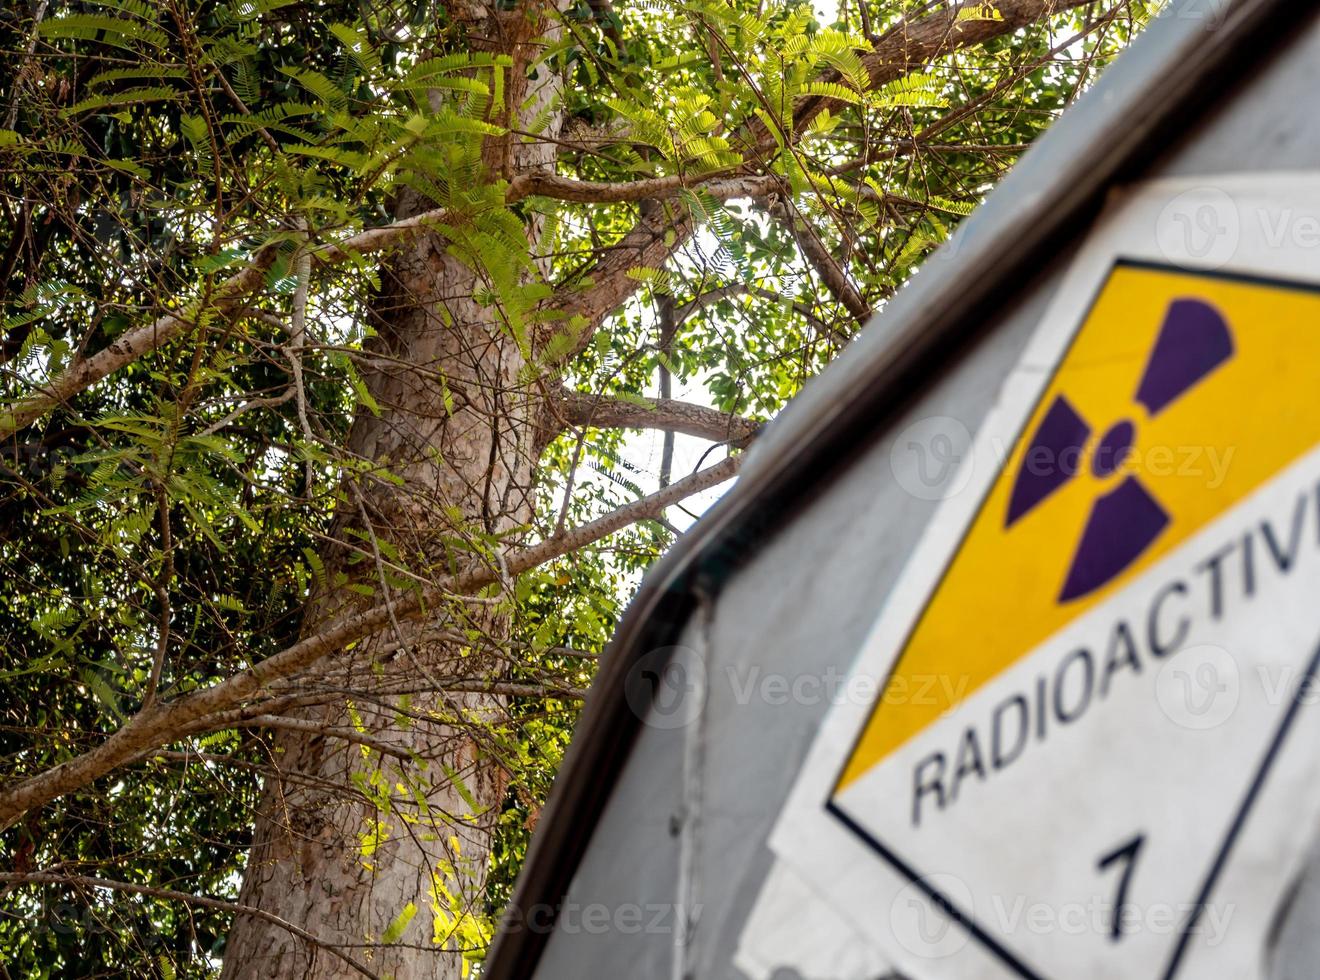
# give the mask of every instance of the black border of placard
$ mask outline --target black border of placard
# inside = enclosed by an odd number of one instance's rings
[[[1013,438],[1014,452],[1005,454],[1003,465],[990,480],[955,548],[951,551],[938,582],[934,585],[905,635],[900,650],[879,690],[883,694],[900,666],[914,632],[921,623],[994,488],[1022,440],[1026,430],[1097,305],[1100,296],[1120,268],[1132,268],[1286,289],[1299,292],[1320,293],[1320,285],[1232,271],[1191,269],[1171,264],[1120,257],[1114,261],[1099,283],[1064,350]],[[834,779],[823,809],[859,838],[955,923],[959,924],[1023,980],[1045,980],[1045,976],[1028,965],[964,911],[835,802],[844,770],[881,705],[879,696],[853,740],[852,745]],[[1293,723],[1302,701],[1293,697],[1218,850],[1187,919],[1179,932],[1177,944],[1161,980],[1172,980],[1181,963],[1189,940],[1219,875]],[[1307,690],[1320,669],[1320,647],[1316,649],[1297,691]]]

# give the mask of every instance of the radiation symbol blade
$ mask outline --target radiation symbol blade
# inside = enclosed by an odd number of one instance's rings
[[[1137,390],[1136,399],[1154,417],[1230,358],[1233,352],[1233,342],[1229,328],[1222,315],[1210,304],[1201,300],[1182,298],[1171,303]]]
[[[1071,601],[1089,593],[1115,578],[1148,548],[1169,523],[1169,516],[1134,477],[1129,476],[1113,491],[1097,500],[1091,512],[1059,599],[1060,602]]]
[[[1019,471],[1009,506],[1006,523],[1011,526],[1076,475],[1082,452],[1091,434],[1091,429],[1063,395],[1055,399],[1032,439],[1032,447]]]
[[[1010,529],[1077,476],[1088,453],[1095,476],[1105,478],[1119,470],[1136,437],[1136,426],[1129,418],[1116,421],[1093,448],[1090,444],[1093,429],[1064,394],[1059,392],[1040,421],[1020,461],[1008,505],[1005,526]],[[1233,336],[1225,317],[1208,301],[1182,297],[1168,304],[1139,382],[1135,399],[1154,418],[1233,357]],[[1169,523],[1169,515],[1145,487],[1130,478],[1098,498],[1090,512],[1057,599],[1069,603],[1106,585],[1140,557]]]

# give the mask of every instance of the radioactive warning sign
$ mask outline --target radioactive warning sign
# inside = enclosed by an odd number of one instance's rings
[[[1152,219],[1180,187],[1152,186],[1111,217],[1079,259],[964,465],[975,469],[962,492],[945,501],[881,616],[856,669],[875,676],[875,699],[836,710],[816,746],[771,843],[853,925],[913,977],[1142,978],[1264,976],[1263,938],[1277,923],[1320,807],[1320,405],[1320,293],[1314,260],[1269,243],[1243,219],[1234,263],[1199,269],[1193,255],[1170,255]],[[1320,195],[1314,184],[1279,198],[1245,185],[1235,199],[1251,219]]]
[[[902,651],[874,712],[840,777],[842,791],[954,707],[951,695],[965,699],[1008,670],[1043,640],[1082,615],[1320,442],[1320,398],[1313,397],[1320,358],[1320,289],[1222,274],[1195,275],[1167,267],[1121,262],[1116,264]],[[1031,722],[1042,738],[1049,719],[1071,721],[1118,683],[1121,670],[1140,670],[1139,651],[1157,660],[1178,645],[1191,583],[1161,595],[1136,634],[1122,636],[1114,659],[1076,656],[1058,685],[1047,684],[1043,701],[1030,690],[1015,705],[1033,707]],[[1261,573],[1290,570],[1302,525],[1290,519],[1262,526],[1259,542]],[[937,755],[912,809],[918,822],[926,793],[957,798],[957,760],[951,756],[948,779],[939,778]],[[922,699],[894,696],[949,668],[953,661],[962,684],[937,686]],[[1227,601],[1225,558],[1205,563],[1204,584],[1220,607]],[[1292,383],[1299,395],[1272,407],[1261,396],[1279,396]],[[1250,541],[1241,554],[1253,573],[1256,542]],[[973,731],[966,751],[982,750]]]

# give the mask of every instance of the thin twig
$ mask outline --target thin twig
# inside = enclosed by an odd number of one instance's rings
[[[83,875],[45,872],[0,872],[0,881],[11,884],[54,885],[104,889],[141,895],[221,910],[230,914],[251,916],[269,922],[314,946],[326,950],[342,960],[357,973],[372,980],[380,980],[379,976],[338,947],[323,942],[309,932],[263,909],[222,899],[164,888]]]

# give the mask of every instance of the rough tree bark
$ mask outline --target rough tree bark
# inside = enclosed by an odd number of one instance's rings
[[[398,978],[459,976],[461,939],[454,927],[466,909],[480,914],[489,843],[505,786],[504,774],[479,745],[473,721],[499,708],[493,694],[438,694],[408,704],[412,719],[399,722],[399,698],[342,698],[298,715],[329,729],[351,726],[414,757],[409,763],[334,737],[280,730],[270,762],[289,777],[266,781],[240,904],[255,906],[353,954],[373,974]],[[310,601],[303,631],[312,632],[354,608],[381,600],[381,565],[362,559],[374,536],[412,569],[446,568],[456,543],[473,533],[500,534],[531,521],[533,471],[547,411],[542,387],[529,383],[524,354],[494,312],[472,299],[482,286],[474,272],[447,252],[443,239],[427,233],[393,256],[369,314],[377,334],[367,352],[377,354],[364,378],[380,412],[359,411],[348,441],[348,455],[363,464],[363,474],[346,476],[333,537],[344,544],[324,555],[325,581]],[[481,673],[490,667],[480,654],[434,637],[436,622],[423,620],[390,628],[332,659],[303,681],[309,686],[388,690],[391,681]],[[510,11],[474,8],[467,15],[474,46],[512,57],[505,103],[533,116],[555,98],[558,78],[543,68],[532,84],[525,66],[556,28],[543,7],[520,4]],[[233,980],[290,976],[324,978],[356,975],[350,964],[267,920],[239,915],[227,943],[224,976]],[[553,144],[491,139],[484,155],[493,180],[552,166]],[[505,615],[475,599],[442,625],[474,628],[497,641],[508,634]],[[405,191],[396,217],[405,218],[433,205]],[[375,588],[370,599],[352,590],[361,583]],[[386,468],[399,482],[371,475],[374,468]],[[540,230],[533,220],[526,231],[533,244]]]
[[[300,274],[389,252],[369,315],[377,334],[367,346],[364,375],[379,412],[361,411],[346,447],[346,472],[322,578],[306,606],[301,641],[207,687],[157,700],[153,680],[138,714],[78,756],[0,788],[0,830],[122,767],[173,754],[165,748],[190,734],[262,727],[276,732],[255,835],[240,903],[54,870],[0,872],[0,882],[110,888],[230,910],[235,916],[224,965],[225,977],[452,977],[460,972],[458,924],[466,903],[480,903],[492,827],[505,788],[502,769],[480,742],[483,719],[501,705],[484,680],[509,625],[496,604],[457,596],[571,552],[735,475],[737,455],[590,523],[509,552],[506,564],[468,546],[529,522],[535,462],[551,433],[566,425],[655,427],[743,445],[757,433],[755,423],[670,399],[610,399],[566,389],[551,364],[539,380],[499,313],[475,301],[483,284],[431,229],[453,215],[416,196],[402,195],[393,223],[315,247],[301,259]],[[519,131],[541,117],[547,141],[489,138],[482,154],[489,181],[503,182],[507,206],[538,195],[573,203],[641,202],[634,228],[596,255],[592,269],[543,302],[553,331],[570,318],[583,325],[575,344],[559,345],[555,364],[564,365],[591,342],[592,332],[638,289],[632,267],[660,268],[695,233],[696,221],[680,198],[694,185],[712,199],[785,197],[789,185],[769,163],[821,113],[847,104],[825,94],[799,99],[781,133],[758,117],[730,134],[746,162],[718,173],[679,173],[606,184],[554,174],[554,140],[561,135],[557,74],[543,67],[531,82],[527,64],[560,30],[553,11],[569,0],[447,2],[447,28],[466,28],[457,45],[510,58],[497,125]],[[0,410],[0,439],[10,438],[56,406],[198,328],[199,308],[218,319],[236,315],[263,292],[277,249],[267,246],[201,299],[167,304],[171,312],[127,332]],[[877,36],[861,60],[870,87],[882,86],[951,53],[1092,0],[963,0],[925,4]],[[930,142],[1126,9],[1118,0],[1068,39],[931,125],[884,150],[865,146],[858,164],[952,146]],[[786,209],[801,252],[844,308],[860,321],[879,297],[863,295]],[[792,304],[751,283],[728,285],[663,312],[662,347],[700,306],[743,292]],[[397,579],[413,573],[427,588],[401,596]],[[432,693],[404,704],[398,694],[423,682]],[[463,628],[474,629],[491,643],[455,644]],[[533,216],[524,229],[535,253],[541,230]],[[1016,151],[1021,146],[963,146],[966,150]],[[811,322],[812,308],[793,306]]]
[[[356,692],[294,716],[322,729],[359,728],[369,745],[292,729],[279,730],[270,763],[286,775],[265,785],[240,904],[262,910],[263,916],[238,915],[229,938],[223,975],[230,980],[288,976],[330,978],[367,973],[399,979],[458,976],[460,955],[441,945],[464,901],[479,902],[493,821],[504,787],[501,771],[482,752],[463,716],[498,707],[489,694],[442,695],[408,710],[426,722],[400,723],[396,699],[362,697],[364,687],[387,691],[391,681],[458,672],[459,660],[481,656],[435,639],[426,619],[385,630],[326,660],[303,681],[307,686]],[[650,412],[675,413],[666,401],[626,408],[529,381],[523,352],[491,311],[471,299],[480,285],[474,273],[448,253],[440,238],[426,232],[410,239],[389,262],[371,314],[378,333],[370,348],[380,356],[366,378],[380,413],[361,412],[347,446],[365,473],[346,477],[335,537],[353,542],[325,554],[325,581],[309,602],[303,631],[309,635],[341,615],[380,600],[354,591],[355,584],[382,585],[382,561],[370,561],[373,534],[400,554],[411,568],[444,567],[454,542],[473,528],[494,535],[528,521],[534,467],[552,416],[562,423],[642,424]],[[951,51],[978,43],[1087,0],[998,0],[993,18],[963,18],[961,6],[941,7],[878,37],[863,62],[872,85],[883,85]],[[597,261],[593,288],[555,298],[556,309],[588,324],[568,358],[590,342],[590,332],[637,287],[623,274],[630,266],[660,266],[695,229],[690,212],[673,206],[644,208],[634,229]],[[450,12],[467,20],[472,46],[511,56],[505,102],[529,119],[554,102],[558,78],[547,70],[530,84],[526,67],[541,42],[556,33],[548,2],[502,11],[475,5]],[[507,179],[523,193],[546,193],[567,200],[671,199],[685,181],[671,177],[614,188],[554,177],[552,143],[488,139],[485,162],[492,178]],[[722,196],[764,196],[781,181],[743,172],[725,177]],[[508,624],[492,608],[473,600],[463,607],[470,624],[496,639],[506,634]],[[751,124],[740,136],[754,162],[775,143],[763,124]],[[794,107],[795,133],[832,100],[815,96]],[[684,431],[711,432],[712,419],[684,410],[675,425]],[[731,423],[719,430],[731,443],[745,442],[754,431]],[[407,197],[397,217],[418,214],[429,202]],[[26,422],[21,411],[0,421],[0,433]],[[546,134],[555,138],[563,120],[551,112]],[[369,475],[372,467],[385,467],[400,483]],[[540,230],[533,220],[525,229],[534,245]],[[333,944],[363,966],[323,949]]]

